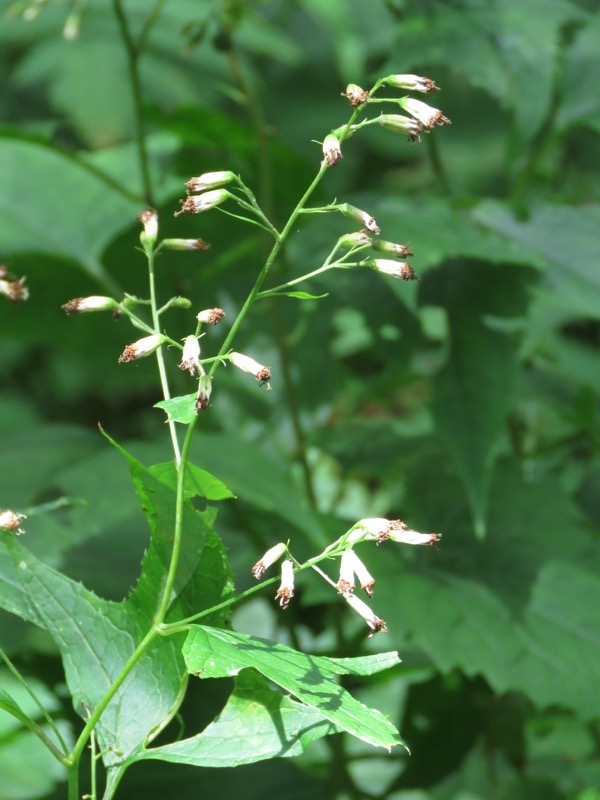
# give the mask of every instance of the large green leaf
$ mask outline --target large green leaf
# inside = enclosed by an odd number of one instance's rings
[[[490,229],[502,234],[514,244],[522,244],[528,252],[537,253],[536,263],[541,259],[554,294],[560,298],[561,308],[568,313],[598,318],[600,306],[600,274],[597,267],[600,256],[600,243],[597,233],[600,226],[600,205],[588,204],[580,208],[563,205],[541,205],[533,212],[528,220],[521,221],[514,217],[506,207],[497,202],[488,201],[481,204],[474,212],[474,218]]]
[[[7,254],[41,252],[76,261],[93,277],[106,285],[110,285],[110,280],[100,261],[101,254],[113,237],[129,225],[143,204],[124,196],[92,172],[68,157],[36,143],[9,139],[0,139],[0,172],[3,177],[3,190],[0,202],[0,248]]]
[[[283,645],[258,638],[218,629],[193,626],[188,635],[183,651],[188,671],[202,678],[234,676],[244,669],[253,668],[304,703],[314,708],[337,727],[372,745],[389,748],[402,742],[394,726],[379,711],[368,709],[353,698],[335,681],[335,676],[346,674],[363,675],[386,669],[400,663],[396,652],[355,659],[333,659],[307,655]]]
[[[513,271],[511,280],[507,279],[506,268],[476,263],[450,264],[441,270],[429,292],[425,292],[425,302],[443,307],[448,315],[449,335],[449,352],[445,365],[435,377],[433,384],[432,408],[438,433],[445,443],[456,463],[470,502],[477,534],[484,535],[488,484],[505,420],[513,398],[518,370],[518,320],[525,310],[526,298],[519,271]]]
[[[154,759],[206,767],[226,767],[237,766],[269,758],[298,756],[313,741],[321,737],[341,730],[316,708],[297,701],[272,689],[262,676],[248,670],[237,675],[235,688],[226,705],[218,717],[198,735],[164,746],[145,750],[135,756],[135,760]]]

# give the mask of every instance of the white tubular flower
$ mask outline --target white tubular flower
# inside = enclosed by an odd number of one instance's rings
[[[132,344],[127,346],[119,358],[119,363],[127,363],[132,361],[149,355],[156,351],[166,340],[164,336],[160,334],[153,334],[139,340]]]
[[[390,530],[388,538],[394,542],[415,545],[425,545],[434,546],[441,538],[443,534],[433,533],[424,534],[416,532],[412,530],[408,529],[404,525],[404,528],[398,528]]]
[[[405,110],[419,121],[423,125],[428,128],[432,128],[435,125],[451,124],[450,120],[444,116],[440,110],[414,98],[407,97],[400,99],[400,103]]]
[[[374,259],[367,263],[377,271],[395,278],[410,281],[418,279],[412,267],[406,262],[400,262],[387,259]]]
[[[109,297],[101,296],[91,296],[83,298],[74,298],[61,306],[68,316],[79,313],[98,312],[96,311],[113,310],[118,305],[116,301]]]
[[[338,592],[345,595],[353,593],[355,588],[354,579],[354,552],[350,549],[343,552],[341,556],[339,578],[336,585]]]
[[[224,310],[220,308],[213,308],[211,309],[206,309],[198,313],[196,318],[200,323],[204,323],[214,325],[218,324],[225,316]]]
[[[149,246],[150,248],[155,244],[158,233],[158,217],[157,212],[153,209],[147,208],[136,217],[143,225],[144,229],[140,237],[140,241],[144,247]]]
[[[24,277],[14,281],[0,279],[0,293],[6,296],[12,301],[26,301],[29,297],[29,292],[27,288],[24,284],[26,279]]]
[[[236,352],[233,352],[228,355],[229,360],[239,369],[254,376],[262,385],[266,384],[269,390],[270,386],[271,371],[269,367],[260,364],[250,357]]]
[[[198,392],[196,397],[195,406],[195,410],[197,414],[201,411],[208,410],[210,398],[212,391],[212,380],[209,375],[203,374],[199,380]]]
[[[428,93],[439,90],[434,81],[428,78],[411,74],[399,74],[388,76],[380,81],[380,83],[397,88],[413,91],[418,91],[424,93]]]
[[[191,178],[186,184],[188,193],[193,192],[201,192],[223,186],[233,181],[236,177],[234,173],[230,171],[215,171],[204,173],[198,177]]]
[[[373,597],[375,581],[368,571],[366,567],[359,557],[352,551],[345,551],[347,552],[351,552],[353,557],[353,569],[354,573],[358,579],[362,589],[364,590],[369,597]]]
[[[189,196],[185,201],[181,201],[182,205],[181,209],[173,215],[178,216],[183,213],[200,213],[210,209],[224,202],[231,195],[226,189],[214,189],[216,190],[206,192],[202,194]]]
[[[256,563],[252,569],[252,574],[256,579],[260,579],[266,570],[274,563],[285,553],[287,548],[285,543],[278,543],[267,551],[260,560]]]
[[[352,107],[357,107],[364,104],[368,101],[369,92],[363,89],[359,86],[351,83],[346,87],[346,91],[341,95],[348,99]]]
[[[7,509],[0,511],[0,530],[8,531],[19,535],[24,533],[24,531],[20,526],[22,521],[28,518],[24,515]]]
[[[340,141],[335,135],[331,133],[326,136],[323,142],[322,148],[324,159],[329,167],[333,167],[341,160],[342,156]]]
[[[201,370],[199,361],[200,351],[200,345],[196,336],[190,335],[184,341],[182,360],[179,366],[181,370],[187,370],[192,376]]]
[[[281,569],[281,584],[275,596],[279,601],[281,608],[285,610],[289,604],[294,595],[294,577],[293,562],[288,559],[282,562]]]
[[[370,607],[356,596],[352,594],[348,594],[344,596],[346,601],[365,621],[371,630],[370,637],[378,632],[387,632],[387,626],[384,620],[376,616]]]
[[[353,219],[361,224],[369,231],[377,235],[380,233],[380,229],[374,218],[362,210],[347,203],[343,203],[338,208],[343,214]]]
[[[201,238],[193,239],[184,239],[175,238],[171,239],[163,239],[162,244],[166,249],[185,251],[193,251],[206,250],[210,249],[210,245]]]

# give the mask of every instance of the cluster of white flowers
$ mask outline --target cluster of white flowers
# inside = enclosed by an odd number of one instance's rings
[[[367,604],[355,595],[356,581],[370,599],[374,594],[375,580],[354,550],[355,545],[364,542],[374,542],[379,544],[387,540],[397,543],[434,546],[441,539],[441,534],[433,533],[422,533],[409,529],[407,525],[399,520],[389,520],[385,518],[366,518],[359,521],[343,536],[326,550],[323,556],[331,557],[340,554],[339,578],[336,583],[330,581],[344,598],[351,608],[364,619],[370,630],[370,634],[387,631],[387,625]],[[281,564],[281,582],[275,597],[279,600],[281,607],[285,609],[294,595],[294,572],[316,564],[321,558],[312,559],[303,566],[288,556]],[[289,555],[288,546],[284,543],[280,542],[269,549],[251,570],[256,579],[260,579],[269,567],[278,561],[285,554]],[[319,573],[329,580],[319,568]]]

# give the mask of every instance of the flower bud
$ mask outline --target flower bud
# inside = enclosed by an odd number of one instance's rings
[[[407,245],[395,243],[378,239],[372,241],[372,248],[377,251],[403,258],[414,255],[413,253]]]
[[[397,88],[425,93],[433,92],[438,90],[438,88],[433,80],[425,77],[409,74],[397,74],[388,76],[380,80],[379,83]]]
[[[353,219],[361,224],[369,231],[377,235],[380,233],[380,229],[377,224],[374,218],[372,217],[364,211],[347,203],[345,203],[338,206],[339,211],[345,215]]]
[[[202,194],[189,196],[185,201],[179,201],[183,203],[179,212],[175,212],[174,216],[178,216],[183,213],[200,213],[210,209],[224,202],[227,198],[231,196],[227,190],[223,189],[214,189],[216,190],[206,192]]]
[[[166,249],[185,251],[191,251],[206,250],[210,249],[210,244],[209,244],[200,238],[194,239],[181,239],[175,238],[173,239],[165,239],[161,242]]]
[[[174,308],[178,308],[187,309],[191,308],[192,304],[188,298],[181,296],[177,296],[169,299],[169,307]]]
[[[346,602],[365,620],[371,631],[370,636],[371,636],[378,632],[387,632],[387,626],[384,620],[376,616],[367,604],[353,594],[344,595]]]
[[[421,101],[410,97],[406,97],[399,100],[400,105],[410,114],[418,120],[423,125],[428,128],[432,128],[435,125],[451,124],[451,121],[443,115],[439,109],[432,107]]]
[[[188,193],[193,192],[201,192],[220,187],[232,182],[236,177],[234,173],[230,171],[215,171],[204,173],[198,177],[191,178],[186,184]]]
[[[119,358],[119,363],[126,363],[149,355],[156,351],[166,340],[165,336],[158,334],[154,334],[143,338],[127,346]]]
[[[7,509],[0,511],[0,530],[8,531],[19,535],[24,533],[24,531],[20,526],[21,522],[27,518],[25,515]]]
[[[365,231],[360,231],[344,235],[339,239],[338,244],[339,246],[347,249],[351,249],[355,247],[372,245],[374,241]]]
[[[377,123],[382,126],[396,132],[405,133],[411,141],[418,141],[420,133],[423,131],[423,124],[418,120],[403,115],[393,114],[381,114],[377,119]]]
[[[157,238],[158,232],[158,217],[157,212],[153,209],[149,208],[137,215],[137,219],[142,223],[144,228],[140,236],[141,243],[145,251],[152,250]]]
[[[408,281],[419,280],[411,266],[406,262],[400,262],[387,259],[373,259],[367,263],[379,272],[396,278]]]
[[[332,133],[326,136],[323,142],[323,155],[326,162],[329,167],[335,166],[342,157],[340,142],[338,138]]]
[[[187,370],[192,376],[200,370],[199,355],[200,357],[200,345],[196,336],[190,335],[184,341],[182,360],[179,366],[181,370]]]
[[[267,551],[261,559],[256,563],[252,569],[252,573],[255,578],[260,579],[267,569],[278,560],[286,551],[287,547],[285,543],[278,543]]]
[[[236,352],[233,352],[228,355],[229,360],[238,368],[243,371],[252,374],[262,385],[266,383],[268,390],[270,386],[271,371],[269,367],[260,364],[250,357]]]
[[[210,376],[205,374],[202,374],[199,380],[198,391],[195,403],[195,411],[198,413],[209,408],[209,402],[212,391],[212,380]]]
[[[342,95],[348,99],[352,107],[357,107],[364,104],[368,101],[369,93],[361,88],[360,86],[351,83],[346,87],[346,91]]]
[[[13,301],[26,301],[29,297],[29,292],[24,284],[26,279],[23,277],[18,280],[12,281],[0,279],[0,293],[6,296]]]
[[[118,303],[110,297],[100,296],[91,296],[84,298],[74,298],[61,306],[68,316],[79,313],[84,313],[108,310],[112,310],[116,308]]]
[[[199,322],[214,325],[218,324],[225,316],[224,310],[220,308],[213,308],[211,309],[206,309],[198,313],[197,317],[196,317]]]
[[[287,559],[282,562],[281,569],[281,583],[274,599],[279,599],[279,602],[282,609],[286,609],[294,595],[294,577],[293,562]]]

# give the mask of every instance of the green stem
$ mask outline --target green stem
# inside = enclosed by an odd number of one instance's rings
[[[47,723],[54,733],[62,748],[62,753],[40,728],[29,718],[13,712],[12,708],[5,708],[5,710],[17,717],[25,725],[40,737],[57,758],[63,763],[65,763],[65,758],[68,753],[68,748],[58,728],[33,690],[3,650],[0,648],[0,656],[11,673],[30,696],[41,713]]]
[[[155,618],[155,625],[159,625],[163,622],[168,610],[171,600],[171,596],[179,563],[183,531],[183,515],[185,475],[188,460],[188,456],[197,417],[188,427],[184,441],[177,476],[175,520],[174,526],[173,547],[169,567],[162,596]]]
[[[79,758],[68,767],[68,800],[80,800],[79,795],[79,776],[78,772],[79,764]]]
[[[153,206],[153,196],[149,171],[149,162],[144,132],[141,85],[138,66],[141,50],[135,43],[131,35],[121,0],[113,0],[113,9],[117,19],[127,56],[131,84],[134,113],[135,136],[136,146],[145,202],[148,206]]]
[[[157,0],[157,1],[147,18],[143,28],[139,36],[137,46],[137,52],[142,52],[145,47],[147,39],[161,12],[165,2],[165,0]]]
[[[150,248],[147,253],[148,261],[149,285],[152,319],[155,333],[160,334],[160,329],[159,314],[157,306],[154,265],[154,253]],[[156,352],[158,368],[164,400],[168,400],[171,398],[164,359],[163,345]],[[174,455],[175,464],[178,469],[181,461],[181,455],[178,438],[177,437],[176,424],[169,415],[167,424],[168,424]]]
[[[263,581],[239,594],[233,595],[220,603],[175,623],[156,625],[161,635],[171,635],[188,629],[189,625],[202,618],[229,607],[278,582],[281,579],[277,576]],[[317,566],[321,561],[337,557],[346,547],[344,543],[349,531],[317,555],[303,563],[298,562],[289,552],[288,555],[294,563],[295,567],[294,572],[298,573],[308,569],[312,569],[319,573],[327,582],[335,587],[335,583]]]
[[[89,717],[73,748],[70,759],[75,769],[78,765],[84,749],[91,735],[104,711],[114,697],[142,656],[147,652],[154,640],[159,635],[154,625],[147,633],[132,653],[114,681]],[[68,798],[71,800],[71,793]]]

